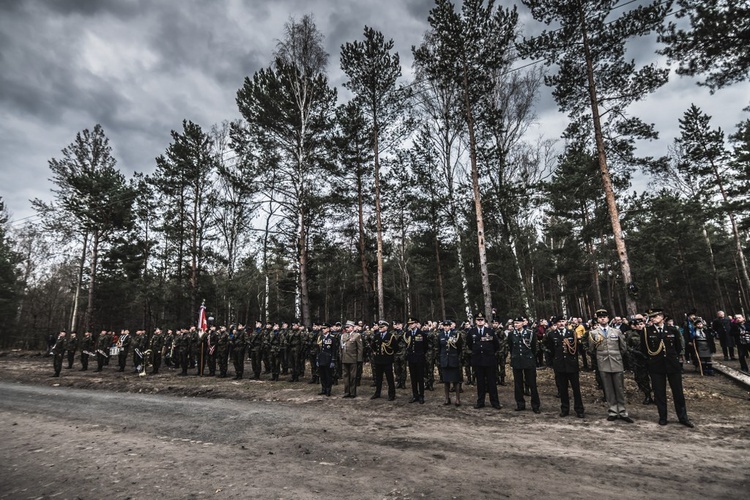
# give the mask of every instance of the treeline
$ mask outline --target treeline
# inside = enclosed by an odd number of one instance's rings
[[[637,156],[638,141],[658,139],[655,128],[628,114],[628,107],[668,81],[668,70],[625,58],[626,43],[656,33],[663,44],[660,52],[680,64],[678,73],[706,76],[704,83],[714,90],[747,79],[750,63],[740,37],[733,47],[723,34],[727,23],[740,29],[750,18],[750,10],[718,2],[657,2],[632,8],[614,2],[523,1],[535,19],[553,27],[534,38],[521,37],[517,11],[478,0],[465,0],[460,10],[446,0],[437,0],[422,40],[413,48],[415,80],[404,82],[399,56],[386,35],[366,26],[362,38],[342,45],[338,61],[351,99],[343,104],[328,79],[331,62],[312,16],[287,23],[269,66],[247,77],[235,98],[242,119],[206,127],[185,119],[149,174],[122,175],[102,126],[84,130],[49,165],[55,187],[52,202],[32,201],[40,220],[17,226],[3,218],[0,236],[0,304],[8,314],[1,345],[40,346],[51,331],[185,326],[195,323],[201,302],[220,324],[276,320],[298,321],[419,317],[463,319],[478,311],[503,317],[565,315],[589,318],[598,305],[623,315],[656,304],[677,315],[695,307],[703,314],[747,308],[750,283],[747,270],[750,170],[750,121],[744,120],[729,136],[712,126],[708,113],[692,105],[679,120],[681,132],[663,158]],[[570,123],[561,140],[530,136],[541,85],[547,84]],[[631,190],[633,175],[653,178],[644,193]]]

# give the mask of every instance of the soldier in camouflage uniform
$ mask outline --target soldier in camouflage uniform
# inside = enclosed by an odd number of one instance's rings
[[[72,369],[73,367],[75,354],[78,349],[79,340],[77,339],[76,332],[71,332],[69,336],[66,337],[65,344],[65,350],[67,358],[68,364],[67,369]]]
[[[176,333],[174,341],[175,345],[175,353],[177,354],[181,371],[179,375],[186,377],[189,365],[189,353],[190,345],[189,347],[190,340],[188,331],[184,329],[179,329]]]
[[[82,366],[81,371],[87,371],[88,367],[89,355],[93,351],[94,345],[94,341],[91,335],[91,331],[84,332],[84,337],[80,341],[80,359]]]
[[[216,348],[219,334],[215,326],[211,326],[208,332],[204,335],[205,341],[205,354],[209,371],[209,376],[215,376],[216,372],[217,356]],[[226,331],[226,327],[222,326],[221,329]]]
[[[158,374],[161,365],[164,348],[165,337],[164,336],[161,329],[156,328],[153,335],[150,340],[149,347],[151,351],[152,363],[152,374]]]
[[[404,338],[403,323],[400,321],[394,321],[393,326],[393,331],[395,347],[394,362],[393,364],[394,374],[397,389],[405,389],[405,384],[407,372],[407,354],[406,343]]]
[[[285,346],[285,340],[278,323],[275,323],[271,330],[265,338],[265,343],[264,350],[268,352],[269,355],[272,381],[278,381],[280,374],[280,367],[282,351]]]
[[[300,366],[302,359],[302,366],[304,363],[304,358],[302,358],[302,354],[304,342],[303,335],[298,324],[294,323],[291,330],[288,333],[286,337],[286,349],[288,360],[288,364],[291,371],[291,377],[290,382],[295,382],[299,381],[300,373],[304,368]]]
[[[492,323],[492,327],[495,331],[500,341],[501,347],[496,353],[497,363],[497,378],[499,386],[505,386],[506,368],[506,363],[508,351],[507,346],[508,332],[499,321],[495,319]]]
[[[112,338],[106,330],[102,330],[99,335],[96,342],[96,346],[97,368],[94,372],[101,372],[110,354],[110,349],[112,342]]]
[[[246,336],[244,327],[240,323],[230,334],[231,355],[235,372],[234,380],[239,380],[243,378],[244,370],[245,353],[246,345]]]
[[[643,405],[654,404],[652,396],[652,389],[646,363],[647,359],[645,354],[641,351],[641,340],[645,326],[645,317],[641,314],[637,314],[630,323],[630,328],[626,333],[630,368],[632,369],[636,383],[639,389],[644,395]]]
[[[425,390],[434,391],[434,374],[439,348],[438,341],[437,322],[429,321],[423,329],[428,340],[428,348],[426,353],[425,376]]]
[[[216,356],[219,367],[219,378],[227,378],[230,338],[230,335],[226,328],[222,328],[218,335],[216,343]]]
[[[280,333],[282,338],[282,347],[279,354],[280,374],[287,375],[289,372],[290,363],[289,360],[289,346],[287,340],[288,337],[291,333],[289,328],[289,324],[285,321],[281,323]]]
[[[307,358],[310,363],[311,369],[311,380],[307,383],[312,384],[317,384],[319,380],[319,375],[317,367],[317,357],[319,352],[318,339],[320,332],[320,325],[317,323],[313,323],[312,330],[308,333],[306,341],[307,345]]]
[[[65,331],[61,331],[56,339],[55,343],[51,349],[53,356],[53,366],[54,372],[52,376],[55,377],[59,377],[62,369],[65,350],[66,333]]]
[[[262,348],[262,356],[264,369],[263,374],[271,374],[271,359],[268,340],[273,330],[273,326],[269,321],[266,325],[263,337]]]
[[[251,330],[246,331],[246,340],[248,355],[253,373],[253,377],[256,381],[260,379],[262,368],[262,352],[264,332],[262,330],[260,322],[256,322],[255,328]]]
[[[133,372],[137,373],[144,369],[145,361],[143,353],[145,351],[147,343],[146,342],[145,332],[142,330],[137,330],[132,342],[133,354]]]
[[[467,339],[468,331],[471,326],[469,322],[464,322],[460,332],[462,335],[464,350],[463,350],[461,363],[464,367],[466,379],[466,385],[473,385],[475,380],[475,374],[471,362],[471,349],[469,348]]]
[[[164,338],[163,355],[164,362],[166,366],[171,367],[176,366],[174,355],[174,340],[175,336],[173,331],[169,328]]]
[[[124,372],[125,367],[128,354],[131,346],[132,340],[129,330],[125,329],[121,331],[117,344],[120,349],[118,356],[119,372]]]

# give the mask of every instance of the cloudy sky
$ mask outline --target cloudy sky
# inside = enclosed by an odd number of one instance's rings
[[[155,169],[154,159],[169,145],[171,129],[181,130],[182,119],[191,119],[207,130],[212,124],[239,117],[234,98],[244,78],[269,65],[277,40],[282,37],[284,22],[312,13],[330,54],[329,79],[338,87],[345,80],[339,66],[340,45],[361,38],[366,23],[394,40],[404,67],[405,83],[411,76],[411,46],[418,44],[427,27],[427,16],[434,0],[0,0],[0,196],[6,203],[13,225],[36,220],[29,201],[34,198],[51,199],[48,160],[61,157],[60,150],[72,142],[77,132],[100,123],[109,138],[120,169],[128,175],[135,171],[149,173]],[[729,132],[747,115],[740,110],[750,103],[750,84],[736,85],[711,95],[691,79],[674,77],[670,83],[631,109],[632,113],[656,124],[662,140],[647,146],[649,154],[663,154],[678,132],[678,119],[692,101],[714,117],[713,124]],[[557,138],[566,123],[546,89],[539,102],[538,123],[532,133]],[[521,21],[525,34],[533,34],[541,29],[520,5]],[[641,44],[637,53],[653,58],[653,51]]]

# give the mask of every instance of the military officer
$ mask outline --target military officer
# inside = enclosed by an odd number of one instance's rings
[[[579,347],[578,339],[574,330],[568,330],[564,317],[558,316],[552,318],[551,327],[545,337],[545,342],[552,358],[552,364],[555,375],[556,384],[560,394],[561,404],[560,417],[569,416],[570,405],[569,386],[573,393],[574,401],[574,409],[577,417],[584,418],[584,408],[580,388],[578,355],[577,351]]]
[[[70,335],[66,337],[65,342],[65,350],[67,358],[68,364],[67,369],[72,369],[73,367],[75,354],[78,349],[79,339],[77,339],[76,331],[72,331]]]
[[[475,326],[468,331],[467,338],[467,346],[471,353],[471,362],[472,368],[476,375],[477,399],[474,408],[479,409],[485,406],[486,395],[489,394],[490,402],[493,408],[498,409],[502,407],[499,401],[497,387],[497,353],[501,348],[500,339],[491,327],[487,326],[484,315],[480,312],[475,316]]]
[[[128,355],[131,347],[132,339],[129,330],[123,329],[120,334],[117,343],[120,350],[118,356],[119,371],[124,372]]]
[[[388,400],[391,401],[395,400],[396,394],[396,387],[394,381],[393,364],[397,335],[389,330],[389,322],[382,320],[378,322],[378,331],[373,333],[371,346],[372,356],[372,365],[375,376],[375,392],[370,399],[376,399],[381,397],[383,378],[385,376],[388,387]]]
[[[245,352],[246,346],[246,336],[244,327],[240,324],[230,332],[230,343],[231,355],[235,372],[234,380],[238,380],[242,379],[244,371]]]
[[[207,365],[209,372],[209,376],[216,376],[217,354],[216,348],[219,336],[219,332],[214,324],[204,336],[205,338],[205,352],[207,361]],[[226,329],[226,326],[221,326],[221,329]]]
[[[680,357],[684,349],[682,336],[675,326],[665,325],[663,309],[654,308],[647,311],[652,324],[646,327],[641,338],[641,350],[646,356],[646,362],[653,389],[659,416],[659,425],[667,425],[667,400],[666,387],[668,382],[671,389],[675,409],[680,423],[690,428],[695,427],[688,417],[683,389],[680,362]]]
[[[94,372],[101,372],[106,361],[110,355],[110,350],[112,342],[112,338],[106,330],[102,330],[99,335],[96,342],[96,348],[97,368]]]
[[[254,380],[259,380],[262,370],[262,352],[264,333],[262,329],[262,323],[258,321],[255,325],[255,329],[246,331],[246,339],[248,354],[251,365]]]
[[[288,359],[288,367],[291,372],[291,377],[290,382],[298,382],[304,367],[304,359],[302,355],[304,344],[303,332],[298,323],[293,323],[291,328],[286,337],[286,351]]]
[[[164,344],[165,338],[161,329],[156,327],[149,343],[149,348],[151,351],[152,374],[158,374],[161,366],[163,353],[165,346]]]
[[[284,335],[280,328],[278,323],[275,323],[266,338],[266,349],[269,354],[270,365],[272,378],[270,379],[273,381],[278,381],[280,375],[282,350],[285,344]]]
[[[395,350],[393,366],[396,384],[396,388],[401,389],[405,389],[405,384],[407,372],[406,346],[404,338],[403,323],[399,320],[395,320],[393,323],[394,346]]]
[[[510,352],[510,363],[514,379],[514,395],[516,403],[516,411],[521,411],[526,409],[525,394],[525,388],[529,389],[531,397],[531,406],[534,413],[540,413],[540,400],[537,387],[536,374],[536,367],[537,355],[539,348],[536,334],[525,326],[526,320],[522,317],[516,317],[513,322],[513,327],[508,333],[508,348]]]
[[[355,330],[355,323],[352,321],[347,321],[340,338],[340,356],[342,367],[342,372],[344,383],[344,398],[355,398],[357,394],[357,386],[356,382],[357,376],[357,368],[363,361],[364,351],[362,337],[360,333]]]
[[[333,383],[333,371],[335,367],[336,347],[336,339],[331,332],[331,326],[326,323],[322,325],[322,332],[318,339],[319,353],[318,351],[317,364],[320,378],[321,388],[320,395],[331,396],[331,390]]]
[[[412,397],[409,402],[412,403],[417,402],[424,404],[424,395],[425,387],[424,383],[425,367],[427,360],[427,352],[430,348],[428,335],[421,328],[419,320],[412,317],[407,320],[407,330],[403,335],[406,348],[406,352],[411,383]]]
[[[630,329],[626,331],[626,337],[628,345],[629,363],[633,373],[635,381],[639,389],[644,395],[643,405],[654,404],[651,385],[646,364],[646,356],[641,349],[641,343],[642,337],[645,327],[645,317],[641,314],[636,314],[633,318],[629,325]]]
[[[589,347],[592,357],[596,356],[596,362],[602,381],[605,397],[609,406],[607,420],[612,421],[620,419],[628,423],[634,423],[628,415],[625,405],[624,372],[624,360],[627,354],[627,342],[626,337],[620,329],[609,326],[609,315],[606,309],[600,308],[595,311],[597,325],[589,331]]]
[[[51,349],[53,356],[53,368],[54,372],[52,376],[55,377],[59,377],[62,369],[65,350],[66,332],[62,330],[58,335],[54,345]]]
[[[441,324],[442,330],[439,334],[437,339],[438,347],[438,354],[445,394],[445,405],[451,405],[450,395],[451,385],[456,397],[455,406],[460,406],[461,368],[461,355],[463,351],[464,338],[459,332],[455,330],[455,323],[449,320],[444,320]]]
[[[216,345],[216,356],[219,367],[219,373],[218,378],[227,378],[230,338],[230,334],[226,328],[222,328],[217,336]]]

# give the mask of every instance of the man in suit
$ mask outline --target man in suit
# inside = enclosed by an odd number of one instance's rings
[[[660,425],[667,425],[667,401],[666,386],[668,381],[671,389],[675,408],[680,423],[690,428],[694,427],[687,415],[685,400],[682,383],[680,357],[684,349],[682,336],[677,328],[665,324],[663,311],[659,309],[650,309],[648,314],[652,324],[646,327],[641,340],[641,349],[647,358],[646,362],[654,393],[654,397],[658,409]]]
[[[580,391],[579,366],[577,352],[580,346],[575,331],[566,328],[566,321],[562,316],[552,317],[550,330],[546,333],[545,342],[552,358],[552,364],[555,375],[556,384],[560,394],[561,406],[560,417],[569,416],[570,400],[568,388],[572,389],[574,400],[574,410],[578,418],[584,418],[584,408]]]
[[[404,334],[404,341],[406,345],[406,351],[412,390],[412,397],[409,403],[418,402],[424,405],[425,377],[425,368],[427,361],[427,352],[429,348],[429,339],[425,331],[422,330],[419,320],[410,317],[407,322],[408,329]]]
[[[397,339],[393,332],[389,332],[389,322],[380,320],[378,324],[380,330],[373,334],[371,347],[372,357],[372,365],[375,376],[375,392],[370,399],[376,399],[381,397],[381,393],[383,378],[385,376],[388,386],[388,400],[391,401],[395,400],[396,394],[396,388],[394,380],[393,365],[394,355]]]
[[[467,335],[467,345],[471,355],[470,363],[476,374],[477,399],[474,409],[484,408],[486,395],[489,394],[491,406],[496,409],[501,409],[497,389],[497,353],[502,349],[500,339],[494,330],[486,324],[485,316],[480,311],[475,318],[475,326],[470,329]]]
[[[357,390],[356,384],[358,364],[363,362],[364,354],[362,337],[361,334],[355,331],[355,323],[352,321],[347,321],[340,338],[340,357],[342,365],[342,371],[344,383],[344,398],[355,398]]]
[[[628,423],[633,423],[625,408],[624,373],[624,360],[627,350],[627,343],[625,335],[620,329],[609,326],[609,318],[608,311],[602,308],[596,311],[597,324],[589,333],[589,347],[592,357],[596,356],[598,368],[602,381],[605,397],[609,405],[608,412],[608,421],[614,421],[620,419]]]
[[[524,387],[528,387],[531,395],[531,406],[534,413],[540,413],[540,399],[538,393],[536,377],[536,359],[538,348],[537,338],[534,332],[525,327],[525,318],[517,317],[513,322],[513,327],[508,333],[508,345],[510,353],[510,362],[514,378],[514,393],[516,404],[516,411],[523,411],[526,407]]]

